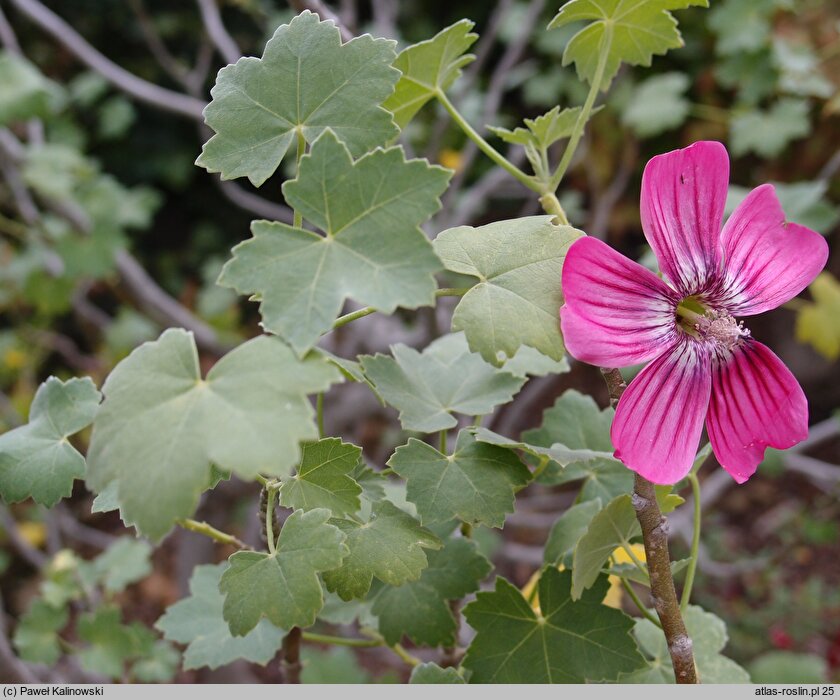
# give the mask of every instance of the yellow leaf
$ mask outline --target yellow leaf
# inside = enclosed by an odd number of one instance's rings
[[[440,165],[453,170],[458,171],[462,161],[462,157],[460,152],[456,150],[448,148],[441,149],[439,156],[439,161]]]
[[[44,524],[39,522],[24,522],[18,524],[17,528],[22,538],[29,544],[34,547],[39,548],[46,542],[46,528]]]
[[[801,342],[810,344],[819,353],[831,361],[840,357],[840,284],[831,273],[825,272],[819,275],[809,287],[814,302],[803,302],[803,307],[798,313],[796,325],[796,338]]]

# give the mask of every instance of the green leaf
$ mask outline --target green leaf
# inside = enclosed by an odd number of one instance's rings
[[[85,476],[85,458],[68,442],[68,437],[80,431],[92,422],[99,407],[100,395],[90,378],[74,379],[63,382],[51,376],[37,391],[31,407],[29,423],[14,429],[0,436],[0,495],[7,502],[16,502],[31,498],[40,504],[51,507],[64,497],[70,496],[74,480]]]
[[[476,439],[480,442],[507,448],[511,450],[520,450],[538,458],[549,458],[554,460],[561,468],[573,463],[585,462],[596,460],[612,459],[610,453],[583,449],[571,449],[560,443],[556,443],[549,447],[542,447],[511,439],[484,428],[480,427],[470,429]]]
[[[364,597],[368,592],[374,577],[391,586],[400,586],[409,581],[417,580],[428,564],[424,549],[440,549],[442,544],[438,537],[420,525],[418,521],[386,500],[380,500],[373,504],[370,518],[364,523],[348,520],[331,521],[347,535],[345,544],[350,549],[340,568],[324,573],[323,577],[328,590],[337,593],[344,600]]]
[[[631,491],[633,483],[633,473],[617,460],[606,456],[614,453],[609,433],[615,410],[609,408],[600,410],[592,398],[573,390],[568,390],[558,398],[553,407],[546,410],[543,415],[543,422],[540,428],[523,432],[522,440],[529,445],[552,448],[551,452],[559,457],[562,453],[560,447],[568,450],[565,463],[554,461],[541,479],[553,484],[561,484],[579,480],[583,481],[580,500],[599,498],[606,503],[618,495]]]
[[[829,676],[829,671],[825,659],[817,655],[797,653],[785,651],[771,651],[763,654],[749,663],[749,674],[754,684],[825,684]]]
[[[230,566],[222,575],[220,589],[225,595],[223,614],[234,636],[244,636],[253,630],[264,617],[280,628],[307,627],[313,624],[324,603],[323,593],[317,573],[335,569],[340,566],[348,551],[344,544],[345,536],[339,528],[327,523],[331,513],[325,509],[316,509],[308,512],[295,511],[285,522],[279,535],[275,554],[241,551],[229,557]]]
[[[120,538],[92,562],[92,574],[96,580],[101,581],[106,591],[110,593],[115,593],[123,590],[128,586],[145,578],[152,570],[150,558],[152,553],[152,548],[147,542],[127,537]]]
[[[420,664],[413,669],[409,680],[409,684],[464,684],[465,682],[463,678],[455,668],[449,667],[444,669],[432,662]]]
[[[254,628],[244,636],[233,636],[223,616],[224,596],[219,590],[219,584],[227,563],[213,565],[200,565],[195,568],[190,579],[190,596],[170,606],[155,625],[164,635],[166,639],[187,645],[184,657],[184,669],[193,669],[205,666],[214,669],[241,658],[264,666],[274,657],[282,644],[284,632],[267,620],[260,620]]]
[[[450,646],[456,643],[457,624],[447,601],[458,600],[478,590],[480,581],[493,569],[490,562],[478,552],[475,543],[463,538],[449,538],[442,549],[428,553],[428,566],[417,581],[410,581],[398,587],[384,587],[374,600],[372,611],[379,619],[378,629],[388,643],[392,645],[400,642],[404,635],[417,645],[437,646],[441,645]]]
[[[280,491],[280,504],[295,509],[310,510],[314,508],[327,508],[336,516],[355,513],[361,507],[360,496],[363,488],[351,477],[361,458],[361,448],[344,442],[337,438],[326,438],[313,443],[303,443],[301,461],[296,474],[283,482]]]
[[[670,49],[683,47],[683,43],[676,21],[670,11],[684,9],[691,6],[708,7],[708,0],[570,0],[561,8],[547,28],[554,29],[577,21],[587,21],[586,26],[576,33],[568,43],[563,55],[563,66],[574,63],[579,77],[591,84],[594,80],[601,52],[608,51],[600,89],[606,91],[622,63],[633,65],[650,66],[654,55],[663,55]]]
[[[525,378],[495,369],[470,350],[463,334],[458,333],[441,337],[425,348],[422,353],[401,344],[391,347],[393,358],[381,354],[360,357],[363,370],[386,402],[399,409],[401,423],[405,429],[430,432],[456,427],[457,419],[451,414],[482,415],[492,412],[495,406],[506,403],[516,394],[525,382]]]
[[[147,629],[138,623],[126,625],[121,622],[121,613],[118,607],[104,606],[91,613],[85,613],[78,618],[77,633],[80,640],[89,644],[77,652],[77,656],[83,668],[90,672],[107,676],[113,679],[119,679],[123,677],[127,661],[138,654],[145,638],[149,633]]]
[[[760,2],[745,2],[741,0],[723,0],[715,4],[708,17],[708,25],[718,37],[714,50],[721,55],[735,55],[758,51],[770,43],[773,16],[779,8],[791,8],[791,0],[764,0]]]
[[[651,137],[682,125],[688,117],[691,105],[685,94],[689,86],[689,78],[685,73],[671,72],[649,78],[636,87],[622,114],[622,122],[629,127],[641,138]]]
[[[181,666],[181,654],[168,642],[156,641],[144,658],[134,663],[131,669],[131,676],[134,682],[147,683],[170,683]]]
[[[787,220],[813,229],[824,234],[830,231],[840,220],[840,208],[831,203],[826,196],[828,189],[828,182],[824,180],[814,180],[789,183],[771,182],[785,214]],[[750,192],[750,188],[730,185],[727,196],[725,213],[728,217]]]
[[[475,601],[463,608],[468,622],[477,632],[462,665],[472,671],[471,683],[582,683],[614,680],[620,672],[638,669],[644,661],[629,633],[634,622],[622,612],[600,604],[609,585],[605,576],[577,602],[570,598],[571,572],[548,568],[541,575],[539,585],[540,615],[536,613],[518,589],[501,577],[497,578],[495,591],[478,593]]]
[[[395,42],[364,35],[342,45],[339,31],[332,22],[321,22],[317,15],[305,11],[286,25],[279,27],[266,46],[262,58],[244,57],[220,71],[211,94],[213,99],[204,111],[205,121],[216,133],[205,145],[196,163],[211,172],[220,172],[224,180],[246,176],[257,187],[273,174],[299,133],[310,145],[327,129],[332,129],[354,154],[358,156],[394,137],[398,133],[390,114],[379,105],[391,93],[400,73],[390,66],[395,58]]]
[[[301,651],[301,659],[303,667],[301,674],[301,684],[366,684],[372,682],[369,673],[362,667],[351,649],[344,647],[337,647],[325,650],[306,648]]]
[[[740,666],[720,653],[727,643],[728,638],[725,625],[719,618],[697,606],[689,606],[683,615],[687,631],[692,640],[694,655],[700,682],[706,684],[729,684],[750,682],[749,674]],[[622,674],[618,681],[624,683],[674,683],[675,679],[667,644],[662,630],[646,619],[639,619],[633,631],[642,650],[648,658],[648,667],[631,674]]]
[[[69,618],[67,609],[63,606],[55,607],[44,601],[35,599],[25,614],[21,618],[15,630],[13,641],[19,655],[23,661],[51,666],[57,662],[62,654],[58,633],[66,626]]]
[[[593,517],[584,535],[580,538],[575,547],[573,559],[571,596],[576,600],[580,598],[584,590],[589,588],[597,581],[602,569],[606,564],[615,549],[622,546],[629,548],[633,538],[639,536],[641,532],[629,494],[623,494],[609,503]]]
[[[177,519],[191,516],[211,476],[211,463],[251,480],[258,473],[284,476],[300,458],[299,441],[317,439],[314,412],[305,394],[322,391],[339,378],[339,372],[318,354],[298,361],[291,349],[275,338],[261,336],[241,345],[216,363],[203,381],[200,376],[198,356],[192,334],[180,329],[169,329],[157,341],[141,345],[114,369],[102,389],[106,397],[95,422],[88,458],[88,486],[97,493],[117,481],[119,507],[126,521],[135,524],[139,531],[156,540],[162,539]]]
[[[572,554],[578,542],[586,532],[592,520],[602,507],[601,499],[594,499],[574,505],[561,515],[552,527],[544,551],[544,563],[557,565]]]
[[[525,128],[517,127],[513,131],[499,127],[488,127],[490,131],[507,143],[528,146],[538,149],[547,149],[556,142],[571,136],[581,111],[580,107],[561,109],[558,105],[548,112],[534,119],[524,119]]]
[[[434,241],[435,250],[448,270],[477,277],[480,281],[460,300],[452,320],[452,330],[464,330],[471,349],[479,353],[489,362],[500,365],[506,357],[513,357],[521,345],[529,345],[554,360],[562,359],[564,350],[558,317],[559,309],[563,302],[560,283],[563,262],[568,248],[582,234],[569,226],[554,226],[550,216],[534,216],[498,222],[479,227],[462,226],[441,232]]]
[[[0,53],[0,125],[32,118],[48,116],[62,96],[60,87],[43,76],[38,69],[26,60],[3,49]]]
[[[558,361],[548,357],[530,346],[522,345],[513,357],[506,361],[502,367],[505,371],[518,376],[540,376],[564,374],[570,371],[569,363],[565,357]]]
[[[274,222],[259,221],[252,223],[253,238],[233,248],[234,257],[225,265],[218,283],[259,297],[264,327],[286,339],[302,355],[332,326],[347,297],[390,314],[399,306],[413,308],[434,303],[435,275],[441,266],[424,233],[417,227],[440,207],[439,196],[446,188],[451,172],[420,159],[407,160],[401,147],[375,151],[354,162],[349,152],[332,131],[325,131],[301,162],[297,179],[284,183],[283,191],[289,205],[302,213],[305,219],[324,231],[326,236]]]
[[[479,36],[471,31],[475,23],[463,19],[439,32],[435,37],[410,46],[401,51],[393,65],[402,73],[393,94],[383,103],[383,107],[392,112],[399,127],[404,128],[419,110],[439,92],[445,92],[461,74],[462,68],[474,60],[475,56],[466,52]]]
[[[830,360],[836,360],[840,355],[840,304],[840,284],[830,272],[823,272],[811,283],[809,290],[813,298],[813,302],[801,302],[806,305],[797,312],[796,327],[796,337],[798,341],[812,345],[820,354]]]
[[[506,514],[514,511],[514,494],[530,481],[530,472],[511,451],[476,441],[470,431],[460,431],[454,454],[446,455],[420,440],[410,439],[407,445],[399,447],[386,464],[407,481],[407,499],[416,505],[421,521],[424,525],[449,521],[456,517],[465,522],[486,524],[495,527],[503,527]]]
[[[810,134],[809,105],[806,100],[786,97],[777,100],[768,111],[751,110],[734,116],[730,125],[730,143],[733,155],[738,156],[753,152],[765,158],[772,158],[778,156],[790,142]]]

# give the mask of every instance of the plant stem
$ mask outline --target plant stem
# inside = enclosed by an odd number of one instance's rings
[[[525,186],[534,191],[540,191],[540,186],[536,179],[526,174],[510,162],[484,139],[466,120],[458,111],[442,90],[437,90],[435,96],[444,107],[458,126],[478,147],[487,156]]]
[[[540,196],[539,201],[543,209],[546,213],[554,215],[555,219],[554,223],[557,225],[569,225],[569,221],[565,212],[556,195],[552,192],[547,192]]]
[[[296,174],[299,170],[299,165],[301,160],[305,153],[306,144],[305,139],[299,127],[297,130],[296,172]],[[302,214],[298,209],[294,209],[293,222],[293,227],[300,228],[302,225]]]
[[[322,440],[325,436],[324,423],[324,396],[323,392],[317,395],[316,402],[317,425],[318,427],[319,436]]]
[[[639,474],[635,474],[635,485],[633,497],[633,504],[641,527],[645,547],[653,601],[665,635],[675,674],[677,684],[694,684],[698,683],[693,654],[693,646],[683,621],[671,571],[667,534],[667,521],[662,515],[656,500],[655,485]]]
[[[283,654],[282,665],[286,683],[291,684],[300,684],[302,665],[300,659],[300,650],[302,635],[302,631],[300,627],[293,627],[286,635],[283,640],[282,649]]]
[[[360,648],[369,648],[382,646],[382,642],[375,639],[348,638],[309,632],[304,631],[302,634],[302,640],[307,642]]]
[[[621,584],[626,592],[644,617],[661,629],[662,626],[659,620],[654,616],[649,611],[639,598],[629,581],[622,577],[620,577]]]
[[[176,523],[184,529],[204,535],[218,542],[236,547],[239,549],[252,550],[253,548],[232,535],[219,530],[205,522],[201,522],[190,519],[180,519]]]
[[[560,162],[549,184],[549,192],[555,193],[570,164],[575,151],[583,134],[585,126],[589,119],[593,106],[601,87],[611,46],[613,29],[609,23],[605,23],[604,33],[602,39],[598,61],[589,92],[579,115]]]
[[[667,521],[662,515],[657,502],[654,484],[640,475],[635,473],[633,504],[642,531],[653,602],[665,636],[678,685],[699,683],[693,656],[693,645],[685,627],[673,580],[667,536]],[[617,368],[601,368],[609,393],[612,407],[617,405],[627,386]]]
[[[389,647],[405,663],[413,668],[421,664],[421,660],[408,653],[400,644],[395,644]]]
[[[275,499],[277,492],[276,487],[270,485],[266,487],[266,505],[265,528],[267,544],[269,553],[273,555],[276,551],[276,546],[274,530],[274,519]]]
[[[341,327],[349,323],[378,311],[375,307],[365,307],[365,308],[340,316],[332,325],[333,330]],[[435,291],[435,298],[451,296],[464,296],[469,290],[469,288],[441,288]]]
[[[439,438],[439,450],[442,454],[447,455],[447,431],[448,430],[444,429],[440,431]]]
[[[693,532],[691,548],[690,562],[688,566],[680,605],[682,612],[686,610],[689,604],[699,556],[699,550],[701,530],[701,520],[702,510],[700,484],[697,475],[693,471],[688,474],[689,482],[691,486],[693,498]]]

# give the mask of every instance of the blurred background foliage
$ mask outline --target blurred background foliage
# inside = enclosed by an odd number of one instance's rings
[[[187,325],[195,330],[207,366],[227,347],[258,332],[256,308],[214,282],[232,246],[247,237],[250,219],[286,217],[280,197],[283,169],[256,191],[246,182],[225,183],[192,165],[207,135],[196,110],[176,109],[173,91],[201,110],[219,67],[240,54],[258,55],[274,28],[311,3],[260,0],[224,0],[219,4],[229,43],[214,30],[214,2],[174,3],[157,0],[9,0],[0,4],[0,429],[21,423],[39,383],[47,376],[91,375],[99,384],[118,360],[168,325]],[[697,600],[729,623],[728,654],[748,668],[756,681],[840,680],[840,444],[837,408],[840,403],[840,257],[836,253],[840,220],[840,4],[818,0],[711,0],[711,10],[689,9],[679,16],[686,47],[654,59],[652,69],[621,69],[576,156],[561,198],[572,223],[645,263],[652,260],[639,227],[638,198],[641,171],[650,156],[705,138],[725,142],[733,161],[728,211],[755,185],[774,181],[789,219],[821,231],[833,247],[829,265],[804,296],[749,323],[754,335],[773,346],[802,382],[811,404],[812,435],[790,454],[773,453],[749,485],[736,489],[721,470],[702,475],[706,523]],[[212,544],[184,531],[175,534],[157,551],[131,539],[114,513],[91,513],[92,496],[78,483],[73,497],[50,513],[34,505],[0,506],[0,592],[18,653],[77,680],[101,677],[154,681],[175,678],[179,652],[150,628],[166,606],[185,595],[193,565],[216,559]],[[453,89],[453,99],[472,123],[511,129],[557,105],[579,106],[586,91],[560,57],[575,27],[544,31],[557,6],[544,1],[340,0],[330,6],[348,31],[397,38],[401,46],[425,39],[463,16],[476,21],[478,57]],[[528,191],[482,158],[441,109],[430,105],[400,138],[409,151],[457,171],[429,236],[446,228],[538,213],[538,204]],[[566,497],[562,487],[533,487],[503,533],[477,532],[502,573],[523,585],[542,561],[541,546]],[[364,447],[368,461],[381,465],[401,436],[391,414],[357,386],[345,386],[328,401],[327,427]],[[346,356],[403,341],[421,348],[447,328],[450,306],[392,318],[371,317],[329,336],[329,350]],[[575,363],[570,374],[534,379],[518,399],[492,416],[490,427],[509,436],[539,425],[541,411],[570,386],[606,399],[597,371]],[[311,682],[394,682],[402,673],[374,651],[310,650],[303,680]],[[201,514],[252,540],[258,532],[253,497],[232,480]],[[176,678],[187,681],[272,680],[272,670],[240,662],[215,671],[183,671]],[[76,37],[58,39],[32,18],[31,8],[47,7],[66,21]],[[685,551],[691,523],[678,512],[672,516],[676,558]],[[131,91],[131,75],[170,91],[150,101]],[[73,601],[73,622],[44,613],[50,600]],[[109,61],[93,69],[79,58],[88,48]],[[70,624],[73,642],[58,641],[57,632]],[[509,157],[521,165],[525,154],[514,144]]]

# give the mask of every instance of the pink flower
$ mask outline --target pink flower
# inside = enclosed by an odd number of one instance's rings
[[[574,357],[593,364],[614,367],[649,362],[628,387],[618,405],[611,432],[616,458],[654,483],[673,484],[689,472],[705,423],[716,458],[739,484],[753,475],[768,445],[783,450],[807,437],[808,404],[795,378],[771,350],[755,340],[735,317],[755,315],[777,307],[800,293],[822,269],[829,255],[826,241],[815,231],[787,222],[771,184],[753,189],[721,229],[729,175],[728,153],[719,142],[698,142],[687,148],[657,156],[647,164],[642,181],[641,218],[645,235],[659,262],[664,280],[595,239],[584,236],[572,245],[565,260],[562,281],[566,302],[561,311],[561,324],[567,348]]]

